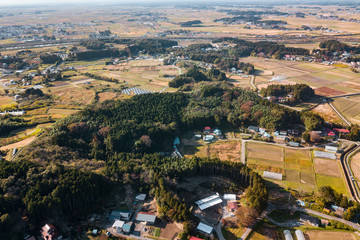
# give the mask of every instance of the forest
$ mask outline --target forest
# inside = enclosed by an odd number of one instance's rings
[[[305,84],[286,85],[278,84],[273,84],[266,87],[267,88],[262,88],[260,92],[262,96],[267,97],[267,96],[284,97],[290,95],[292,96],[287,99],[288,104],[292,105],[301,102],[309,100],[315,96],[315,92],[312,88]]]

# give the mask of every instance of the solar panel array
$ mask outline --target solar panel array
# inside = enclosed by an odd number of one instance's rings
[[[129,95],[131,95],[131,91],[132,92],[136,95],[145,94],[153,93],[153,92],[143,89],[138,88],[136,87],[132,87],[134,88],[129,88],[122,91],[121,92],[121,93]]]
[[[200,200],[196,202],[196,203],[200,209],[200,210],[204,210],[208,208],[223,202],[223,200],[217,195],[213,195],[206,198]]]

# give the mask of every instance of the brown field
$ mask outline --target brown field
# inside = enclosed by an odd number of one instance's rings
[[[0,150],[6,150],[16,148],[20,148],[25,146],[29,144],[36,139],[36,136],[33,136],[23,140],[16,143],[11,144],[1,147]]]
[[[332,96],[343,95],[347,93],[342,91],[337,90],[327,87],[322,87],[315,89],[315,93],[318,95],[325,96]]]
[[[311,161],[311,152],[308,150],[298,150],[289,148],[285,148],[285,159],[291,159],[304,160]]]
[[[240,156],[241,148],[241,142],[239,141],[220,141],[218,142],[206,145],[200,148],[200,150],[196,155],[204,157],[217,158],[224,161],[228,160],[229,161],[240,161],[241,159],[241,154]]]
[[[317,113],[324,118],[325,121],[330,122],[342,124],[342,120],[339,117],[334,111],[328,104],[321,104],[316,107],[312,109],[312,111]]]
[[[316,173],[326,175],[337,177],[341,177],[341,174],[338,163],[336,160],[331,160],[316,158],[314,159],[315,169]]]
[[[181,231],[176,224],[177,223],[167,223],[165,228],[161,230],[160,238],[167,239],[175,239],[176,237]]]
[[[331,240],[356,240],[355,234],[351,232],[345,232],[327,231],[306,231],[305,234],[310,240],[318,240],[322,239]]]
[[[247,145],[247,155],[248,159],[254,159],[259,160],[272,161],[283,162],[284,158],[284,151],[282,147],[274,146],[275,145],[257,143],[249,142]]]
[[[68,109],[57,109],[53,108],[51,109],[50,110],[49,108],[48,113],[55,114],[69,115],[75,113],[79,111],[80,110]]]
[[[357,180],[360,180],[360,152],[358,152],[351,157],[350,165],[352,172]]]

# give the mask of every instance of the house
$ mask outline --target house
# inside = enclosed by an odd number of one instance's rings
[[[217,129],[216,128],[213,132],[215,135],[220,136],[222,135],[221,130]]]
[[[201,222],[200,222],[197,227],[196,230],[201,232],[207,235],[211,235],[212,231],[213,231],[213,227],[212,227]]]
[[[215,137],[212,135],[205,135],[203,139],[203,140],[208,142],[213,141]]]
[[[205,134],[209,134],[213,132],[212,131],[211,127],[205,127],[203,131]]]
[[[145,222],[147,224],[154,224],[156,220],[156,216],[154,214],[143,212],[139,212],[136,218],[137,221],[141,222]]]
[[[146,198],[146,194],[138,194],[135,198],[136,201],[144,201]]]
[[[288,137],[280,135],[276,136],[275,136],[274,140],[278,142],[284,142],[288,140]]]
[[[323,212],[327,213],[328,214],[331,212],[330,209],[326,208],[323,208]]]
[[[110,217],[109,217],[111,221],[118,220],[126,220],[124,221],[130,220],[132,213],[129,211],[115,210],[111,212]]]
[[[326,227],[327,226],[329,225],[329,220],[323,219],[321,219],[321,225]]]
[[[121,233],[123,227],[125,223],[124,221],[116,220],[112,226],[112,227],[115,231],[117,233]]]
[[[324,130],[324,135],[328,137],[333,138],[336,136],[335,132],[327,128],[325,129]]]
[[[280,130],[279,135],[283,136],[287,136],[288,132],[284,130],[282,131],[281,132]]]
[[[194,140],[200,140],[202,137],[202,135],[200,134],[195,134],[194,136]]]
[[[257,126],[250,126],[246,129],[248,129],[248,131],[255,133],[259,132],[259,127]]]
[[[235,212],[237,211],[238,207],[237,202],[235,201],[228,201],[228,202],[227,206],[230,211]]]
[[[122,228],[123,233],[127,234],[131,233],[133,225],[133,222],[127,222],[129,223],[125,223]]]
[[[58,240],[62,239],[62,238],[56,228],[51,224],[46,224],[42,227],[41,231],[42,237],[45,240]]]

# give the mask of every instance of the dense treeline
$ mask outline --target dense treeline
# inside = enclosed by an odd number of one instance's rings
[[[285,54],[296,55],[309,55],[309,49],[290,47],[285,47],[285,45],[280,44],[272,42],[264,41],[256,42],[252,42],[236,38],[226,37],[225,38],[221,38],[213,40],[213,43],[228,42],[236,44],[234,48],[235,52],[238,57],[245,57],[251,55],[262,53],[268,56],[271,56],[277,59],[281,59]]]
[[[5,114],[7,115],[1,115],[0,118],[0,136],[3,136],[10,133],[12,131],[19,128],[28,126],[30,122],[31,121],[27,121],[20,117],[16,117],[9,115]]]
[[[93,40],[85,40],[87,41],[83,41],[79,44],[87,48],[88,49],[93,49],[91,50],[98,49],[102,49],[106,47],[105,43],[103,41]]]
[[[106,49],[100,49],[85,51],[78,52],[74,53],[70,53],[68,57],[69,60],[79,60],[77,61],[93,59],[106,58],[125,57],[129,55],[127,51],[125,50],[121,50],[114,48],[108,49],[104,48]]]
[[[261,94],[266,97],[269,96],[281,97],[289,95],[293,95],[288,100],[289,104],[298,103],[302,101],[306,101],[314,97],[315,96],[315,92],[312,88],[305,84],[286,85],[278,84],[273,84],[261,89]]]
[[[167,48],[178,45],[179,44],[175,41],[164,39],[140,39],[136,40],[130,44],[128,44],[128,48],[133,56],[141,52],[147,54],[154,54],[165,53]]]
[[[215,64],[222,70],[226,71],[230,71],[230,69],[234,67],[246,73],[253,73],[255,67],[251,64],[240,62],[239,59],[241,56],[236,53],[232,48],[219,51],[212,50],[210,51],[205,51],[205,49],[214,47],[210,44],[194,44],[189,46],[185,49],[177,50],[176,54],[180,56],[186,56],[193,60],[206,62]]]
[[[58,62],[62,62],[62,58],[57,55],[53,54],[42,54],[44,55],[40,55],[40,60],[41,58],[42,63],[47,64],[54,64]]]
[[[194,27],[195,24],[195,26],[203,23],[201,22],[203,21],[197,20],[191,20],[193,21],[189,21],[180,23],[180,26],[183,27]]]
[[[0,187],[0,216],[4,216],[16,217],[16,210],[22,215],[28,216],[30,225],[36,224],[44,219],[51,217],[69,216],[74,213],[79,213],[88,211],[92,204],[106,193],[108,186],[104,178],[98,175],[73,169],[64,169],[61,167],[53,167],[49,166],[45,168],[33,163],[26,161],[16,162],[0,161],[0,179],[2,183]],[[0,222],[0,229],[8,226],[10,222]],[[21,220],[13,219],[13,222]]]
[[[126,101],[110,102],[103,103],[93,109],[87,109],[79,115],[65,121],[55,126],[52,135],[53,142],[61,146],[76,147],[80,148],[89,153],[93,158],[102,159],[106,157],[105,153],[110,154],[117,152],[148,152],[161,150],[165,141],[170,146],[179,124],[181,124],[182,110],[188,103],[188,97],[184,94],[159,94],[151,94],[136,96]]]
[[[330,52],[346,52],[344,51],[350,52],[354,54],[359,54],[360,52],[360,47],[351,46],[345,43],[342,43],[336,40],[328,40],[321,42],[319,45],[319,47],[325,49]]]
[[[176,76],[173,80],[169,82],[169,86],[171,87],[178,88],[186,84],[193,83],[195,83],[205,81],[223,81],[227,79],[226,74],[217,69],[211,69],[205,73],[196,68],[190,68],[187,73]]]

